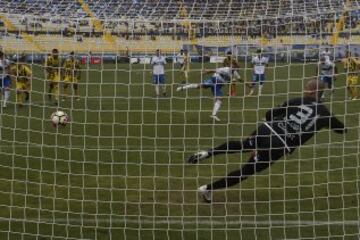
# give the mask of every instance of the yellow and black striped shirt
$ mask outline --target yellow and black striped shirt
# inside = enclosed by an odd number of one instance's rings
[[[56,74],[60,74],[61,63],[59,57],[55,57],[51,55],[47,58],[45,65],[46,69],[46,71],[49,77],[51,77],[55,75]]]
[[[347,72],[347,73],[351,75],[355,75],[359,74],[360,66],[360,61],[357,59],[353,57],[349,57],[345,59],[344,64],[344,68]]]
[[[231,67],[235,69],[238,69],[239,68],[239,64],[237,60],[233,57],[227,57],[225,58],[223,63],[224,67]]]
[[[32,72],[31,67],[26,64],[14,64],[10,67],[11,75],[14,76],[16,78],[17,82],[21,82],[26,83],[31,80]]]
[[[70,76],[70,77],[74,77],[79,79],[80,78],[80,74],[81,64],[79,60],[77,59],[76,59],[69,58],[65,60],[63,64],[64,71],[64,75],[67,77]]]

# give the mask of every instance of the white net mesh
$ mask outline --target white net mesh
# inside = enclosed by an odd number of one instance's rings
[[[47,1],[37,0],[17,1],[0,1],[0,44],[7,58],[13,64],[26,62],[32,73],[29,102],[21,86],[22,73],[10,72],[13,84],[7,89],[3,81],[0,129],[0,239],[357,239],[359,235],[359,142],[360,132],[359,101],[355,99],[357,87],[348,90],[350,71],[343,63],[348,50],[356,57],[360,56],[359,21],[359,6],[357,1],[161,1]],[[293,97],[301,95],[306,81],[312,77],[318,77],[317,67],[319,58],[325,55],[338,66],[333,91],[326,91],[324,100],[331,111],[336,114],[349,130],[346,135],[338,135],[328,130],[321,131],[308,143],[290,155],[277,161],[271,168],[248,179],[235,187],[214,193],[212,204],[204,203],[198,193],[197,188],[227,175],[247,161],[249,154],[224,155],[212,158],[197,165],[187,164],[186,160],[192,153],[214,147],[230,139],[245,139],[264,118],[266,111]],[[195,86],[212,76],[204,72],[223,66],[223,61],[230,50],[240,65],[239,71],[243,81],[223,88],[222,104],[216,116],[222,120],[218,123],[208,116],[213,114],[214,97],[209,89],[189,89],[177,93],[176,88],[189,84]],[[56,91],[48,100],[48,91],[54,79],[48,74],[45,62],[53,48],[58,48],[61,62],[68,58],[73,50],[81,65],[81,76],[78,81],[79,101],[71,82],[65,95],[66,76],[63,64],[58,64],[60,101],[56,102]],[[269,62],[261,95],[257,86],[251,97],[246,86],[253,78],[252,58],[259,47]],[[151,60],[158,48],[167,61],[165,68],[166,95],[157,95],[154,89]],[[71,120],[65,128],[53,128],[50,116],[56,109],[66,112]],[[179,62],[181,48],[189,52],[189,75],[187,80]],[[5,91],[11,94],[5,108]]]

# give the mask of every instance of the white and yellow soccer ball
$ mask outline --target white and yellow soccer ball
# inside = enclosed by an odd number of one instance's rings
[[[54,127],[63,126],[67,126],[65,125],[69,122],[69,118],[67,114],[63,111],[57,111],[53,113],[52,112],[51,119],[52,123]]]

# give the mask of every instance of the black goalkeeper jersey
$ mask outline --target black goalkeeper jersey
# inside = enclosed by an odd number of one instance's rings
[[[281,138],[288,147],[295,147],[303,144],[313,137],[313,135],[323,128],[328,128],[333,130],[338,133],[342,133],[346,131],[344,124],[331,114],[327,108],[321,102],[317,102],[316,99],[308,97],[301,98],[297,98],[291,99],[280,106],[269,110],[266,114],[266,125],[270,127],[274,133],[276,132],[277,137]]]

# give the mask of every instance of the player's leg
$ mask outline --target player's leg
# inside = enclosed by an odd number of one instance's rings
[[[285,155],[286,151],[285,149],[276,149],[274,150],[262,150],[257,153],[252,155],[247,163],[244,164],[241,169],[233,171],[225,177],[218,180],[214,182],[200,187],[199,191],[203,198],[207,202],[212,202],[212,191],[215,190],[226,188],[233,186],[245,180],[249,177],[255,174],[263,171],[270,167],[274,162],[280,158]]]
[[[53,87],[54,89],[53,83],[53,79],[52,81],[53,77],[49,77],[48,81],[49,81],[48,97],[48,100],[51,101],[52,97]]]
[[[215,84],[216,80],[214,77],[209,77],[211,78],[206,79],[201,83],[197,83],[187,84],[177,87],[176,91],[182,91],[188,89],[208,88],[213,88]]]
[[[9,77],[5,77],[3,80],[2,84],[3,88],[2,88],[4,100],[3,98],[3,107],[7,107],[7,102],[8,104],[10,97],[11,93],[10,89],[11,91],[11,78]]]
[[[181,68],[181,70],[184,76],[186,82],[188,82],[188,68],[184,63]]]
[[[185,79],[186,82],[188,82],[188,78],[189,78],[188,74],[188,70],[186,67],[183,72]]]
[[[159,81],[161,88],[163,97],[164,96],[166,96],[166,88],[165,75],[163,74],[162,73],[159,77]]]
[[[357,76],[348,76],[348,82],[347,80],[348,90],[350,95],[350,99],[356,100],[359,96],[357,85]]]
[[[24,94],[23,83],[21,82],[17,82],[16,85],[16,101],[18,106],[21,107],[22,107],[24,102],[24,97],[23,99]]]
[[[259,80],[259,75],[257,74],[253,74],[252,83],[250,89],[250,91],[248,95],[250,96],[254,94],[254,92],[256,85]]]
[[[213,84],[213,86],[211,87],[213,95],[215,96],[214,104],[212,114],[210,117],[214,120],[216,121],[220,121],[220,120],[217,115],[217,114],[221,107],[222,101],[222,95],[223,97],[222,89],[223,85],[221,84]]]
[[[262,93],[263,88],[265,80],[265,74],[260,74],[258,75],[259,87],[259,95],[263,94]]]
[[[28,89],[27,88],[24,92],[25,98],[25,102],[28,102],[30,98],[30,93]]]
[[[155,75],[154,73],[153,77],[153,81],[155,92],[156,97],[159,97],[160,93],[159,77],[159,75]]]
[[[55,105],[59,100],[59,82],[54,82],[53,85],[53,93],[55,101]]]
[[[58,104],[60,92],[59,91],[59,85],[60,77],[57,73],[51,80],[52,80],[52,92],[51,92],[54,97],[55,101],[55,104]]]
[[[66,101],[65,100],[68,96],[68,92],[69,84],[70,84],[68,80],[67,82],[66,78],[64,81],[63,88],[63,95],[64,93],[62,100],[62,101]]]
[[[72,85],[73,87],[74,94],[77,101],[81,100],[80,99],[79,91],[78,86],[78,82],[76,81],[74,81]]]
[[[3,103],[3,107],[7,107],[7,104],[9,101],[11,93],[10,88],[3,88],[3,92],[4,98]]]
[[[194,164],[199,162],[200,161],[212,157],[210,156],[214,156],[222,154],[231,154],[235,153],[252,151],[256,149],[256,139],[254,136],[254,132],[253,135],[243,141],[228,141],[214,148],[210,149],[206,151],[201,151],[194,154],[189,157],[187,161]]]

